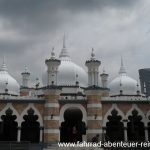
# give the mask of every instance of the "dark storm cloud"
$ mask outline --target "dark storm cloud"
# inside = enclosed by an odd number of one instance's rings
[[[5,30],[12,30],[17,32],[22,37],[26,37],[24,38],[18,38],[18,39],[14,41],[15,40],[7,38],[3,39],[0,39],[0,51],[4,51],[7,53],[8,51],[13,52],[17,51],[18,52],[24,51],[28,47],[29,47],[34,44],[38,43],[51,34],[53,34],[59,29],[66,25],[66,23],[72,22],[72,20],[76,19],[81,12],[90,12],[91,10],[98,11],[102,10],[106,7],[118,7],[116,8],[125,7],[131,7],[135,2],[136,4],[137,0],[101,0],[0,0],[0,22],[2,22],[3,28]],[[14,37],[16,36],[15,34]]]
[[[67,21],[71,21],[75,16],[77,14],[84,11],[86,12],[90,12],[91,10],[98,11],[105,9],[105,7],[112,7],[121,8],[128,7],[128,8],[135,4],[139,0],[10,0],[1,0],[0,3],[0,16],[5,19],[6,19],[5,26],[9,28],[13,27],[21,32],[26,32],[23,34],[31,34],[44,33],[51,30],[51,31],[55,29],[59,26],[61,27]],[[69,14],[72,13],[74,14]]]
[[[100,38],[90,34],[90,32],[88,36],[86,35],[87,31],[93,30],[94,22],[93,24],[92,20],[95,16],[98,21],[98,26],[101,22],[105,22],[105,17],[108,22],[108,24],[112,24],[112,27],[116,25],[113,24],[116,21],[110,17],[112,16],[103,15],[103,12],[112,9],[116,10],[120,10],[131,11],[136,5],[140,0],[0,0],[0,55],[6,55],[10,70],[14,76],[18,78],[19,74],[23,69],[23,65],[28,65],[30,70],[32,70],[32,74],[39,74],[43,72],[44,60],[47,56],[49,50],[49,46],[52,46],[52,44],[56,44],[56,49],[58,49],[57,45],[60,44],[60,38],[57,36],[62,37],[62,32],[72,33],[72,35],[76,35],[72,32],[78,32],[79,36],[71,37],[73,38],[69,41],[73,41],[73,46],[78,48],[82,47],[83,51],[83,56],[87,56],[87,52],[86,50],[90,42],[96,42],[94,44],[99,42]],[[75,49],[73,57],[78,59],[78,50]],[[78,39],[79,45],[74,43],[75,39]],[[80,42],[80,35],[81,33],[82,45]],[[108,33],[103,33],[106,35],[110,33],[108,29]],[[86,34],[83,37],[82,31]],[[109,38],[109,43],[113,38]],[[107,27],[106,30],[104,25],[103,29],[107,31]],[[86,25],[89,25],[89,27],[85,28]],[[100,59],[100,51],[98,54]],[[111,19],[108,21],[107,18]],[[110,50],[112,55],[113,52]],[[114,46],[112,42],[112,47]],[[108,46],[106,43],[106,47]],[[48,44],[51,43],[51,45]],[[116,52],[113,53],[116,54]]]

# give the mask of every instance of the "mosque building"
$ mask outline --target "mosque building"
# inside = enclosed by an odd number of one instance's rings
[[[51,53],[51,57],[45,60],[45,62],[47,69],[43,76],[43,86],[41,87],[38,80],[34,88],[29,86],[30,80],[30,73],[27,68],[21,73],[22,77],[22,85],[20,86],[16,80],[10,75],[4,60],[0,72],[0,141],[15,141],[19,142],[28,141],[32,143],[45,143],[48,147],[51,143],[64,142],[91,141],[96,134],[100,135],[100,140],[119,141],[146,141],[150,140],[150,98],[141,93],[140,86],[138,82],[130,77],[128,75],[123,63],[122,58],[120,69],[118,75],[108,84],[108,75],[104,70],[102,74],[99,74],[101,62],[96,57],[92,49],[91,58],[84,63],[88,70],[86,71],[72,61],[65,44],[65,38],[63,42],[63,47],[58,58],[56,58],[54,50]]]

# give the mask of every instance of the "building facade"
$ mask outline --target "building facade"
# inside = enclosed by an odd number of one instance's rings
[[[51,57],[45,61],[47,69],[43,76],[43,86],[41,86],[37,80],[35,87],[29,87],[30,77],[30,73],[26,67],[24,72],[21,73],[22,77],[22,87],[18,83],[9,73],[4,61],[0,71],[0,141],[29,141],[32,143],[45,143],[47,148],[49,145],[54,144],[60,141],[63,142],[92,141],[92,138],[97,134],[99,134],[99,140],[120,141],[120,140],[127,141],[146,141],[150,140],[150,98],[141,93],[139,83],[127,75],[122,59],[118,76],[109,83],[108,82],[108,75],[104,70],[102,74],[99,73],[101,62],[95,58],[94,50],[92,49],[91,58],[84,63],[87,68],[87,72],[72,61],[69,55],[64,40],[62,49],[58,60],[55,56],[54,50],[52,50]]]
[[[139,74],[141,85],[141,92],[146,95],[149,96],[150,96],[150,69],[148,68],[144,68],[146,69],[141,69],[139,70]]]

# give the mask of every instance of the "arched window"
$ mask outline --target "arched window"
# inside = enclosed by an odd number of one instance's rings
[[[131,141],[143,141],[145,139],[144,124],[141,120],[142,120],[142,116],[138,115],[138,112],[135,108],[132,112],[132,113],[133,114],[128,117],[129,121],[127,124],[127,130],[128,140]]]
[[[18,123],[15,121],[17,117],[15,116],[17,115],[13,115],[13,111],[9,108],[5,111],[5,115],[3,115],[1,116],[2,122],[0,122],[0,141],[17,141],[17,137]]]
[[[120,141],[124,139],[124,130],[123,123],[121,121],[122,117],[119,115],[118,114],[117,110],[113,109],[111,112],[111,116],[110,114],[107,118],[109,120],[106,124],[106,134],[105,139],[109,141]]]
[[[27,113],[28,114],[23,116],[24,122],[22,122],[21,127],[21,141],[29,141],[33,143],[39,143],[40,135],[40,125],[38,121],[36,120],[38,120],[38,116],[36,115],[34,115],[34,111],[31,107],[27,112]]]

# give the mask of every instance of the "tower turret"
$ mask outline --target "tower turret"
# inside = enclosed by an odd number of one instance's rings
[[[26,65],[25,68],[24,72],[21,73],[22,77],[22,87],[29,87],[30,73]]]
[[[55,57],[54,48],[52,48],[51,57],[51,58],[46,60],[45,63],[47,66],[47,78],[48,76],[47,81],[47,85],[57,85],[57,77],[58,67],[60,64],[61,63],[60,60],[56,59]]]
[[[94,49],[92,47],[91,59],[86,61],[85,65],[87,66],[88,70],[88,86],[98,86],[99,85],[98,83],[99,77],[98,79],[99,75],[99,67],[101,63],[100,61],[95,59]]]
[[[109,76],[106,72],[105,74],[105,70],[103,68],[103,72],[104,73],[100,74],[102,86],[103,88],[107,88],[108,80],[108,76]]]

